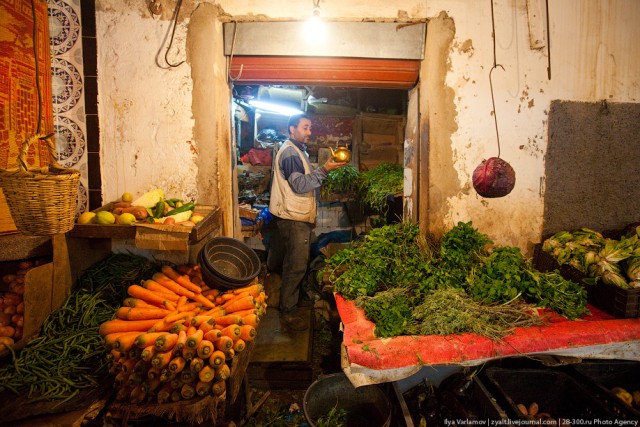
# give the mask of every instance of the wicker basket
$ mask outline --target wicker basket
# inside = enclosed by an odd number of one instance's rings
[[[0,169],[0,183],[17,229],[23,234],[34,235],[52,235],[66,232],[72,229],[75,221],[76,203],[80,172],[76,170],[63,168],[58,162],[54,143],[51,136],[33,135],[22,143],[21,149],[17,159],[18,168],[7,170]],[[26,163],[26,155],[30,145],[41,140],[46,141],[51,158],[51,164],[45,167],[29,169]]]

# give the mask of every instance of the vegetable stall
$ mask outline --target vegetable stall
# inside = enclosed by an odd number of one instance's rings
[[[541,266],[539,262],[525,258],[518,248],[494,245],[488,237],[472,227],[472,223],[459,223],[439,239],[422,235],[414,224],[400,223],[379,228],[328,258],[319,275],[333,286],[338,311],[344,328],[343,343],[343,368],[354,384],[359,385],[398,381],[413,375],[437,375],[437,367],[480,365],[488,360],[523,355],[552,355],[569,357],[640,360],[640,320],[637,315],[638,299],[633,300],[636,310],[632,316],[617,316],[590,296],[595,289],[616,293],[619,288],[593,277],[585,282],[571,280],[559,264]],[[612,266],[600,270],[607,271],[634,266],[634,254],[640,253],[636,230],[616,241],[602,237],[602,246],[595,251],[600,267],[610,260],[625,261],[625,266]]]

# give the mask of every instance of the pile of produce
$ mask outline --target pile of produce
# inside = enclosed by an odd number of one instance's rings
[[[122,299],[122,290],[131,284],[149,277],[156,268],[154,263],[145,258],[128,254],[114,254],[89,269],[80,277],[76,286],[63,305],[49,315],[42,326],[38,337],[31,340],[19,352],[15,352],[9,347],[11,359],[0,367],[0,393],[10,391],[18,395],[25,396],[33,402],[41,400],[57,401],[58,405],[70,400],[83,390],[96,387],[106,375],[108,365],[105,355],[102,339],[98,332],[99,325],[112,318]]]
[[[111,203],[109,211],[105,209],[95,212],[84,212],[78,217],[77,224],[97,224],[108,225],[112,224],[129,225],[137,222],[155,224],[193,226],[204,219],[205,214],[196,212],[196,203],[192,201],[185,201],[179,198],[166,198],[163,189],[154,189],[133,200],[133,196],[129,193],[124,193],[119,201]]]
[[[584,281],[593,285],[599,281],[605,284],[617,286],[624,289],[640,288],[640,225],[619,239],[606,238],[599,232],[586,228],[573,231],[560,231],[544,241],[542,249],[556,259],[559,265],[567,264],[588,276]]]
[[[199,265],[181,265],[175,268],[165,265],[148,280],[128,286],[124,305],[116,310],[116,318],[102,323],[99,330],[110,359],[110,372],[115,375],[116,399],[123,402],[138,403],[148,402],[161,403],[174,402],[212,395],[221,397],[226,391],[226,381],[231,372],[231,364],[237,354],[245,349],[249,341],[255,339],[257,323],[266,309],[266,296],[262,286],[255,279],[251,284],[222,292],[208,287],[203,281]]]
[[[3,353],[7,348],[12,346],[23,337],[24,315],[24,303],[25,281],[26,275],[29,270],[46,262],[45,258],[35,260],[23,260],[18,263],[16,271],[3,275],[2,280],[2,289],[8,289],[5,291],[0,291],[0,353]]]
[[[489,238],[472,227],[471,223],[460,223],[444,234],[440,240],[421,234],[417,225],[405,222],[374,229],[361,240],[352,242],[351,246],[338,252],[325,261],[325,266],[318,273],[318,277],[328,276],[335,290],[364,310],[365,315],[376,325],[374,332],[378,337],[390,337],[398,335],[426,334],[447,335],[453,333],[472,332],[495,339],[501,338],[517,326],[529,326],[541,323],[545,319],[533,314],[534,306],[550,309],[570,319],[574,319],[588,313],[585,289],[579,284],[566,280],[557,272],[538,272],[516,247],[499,246],[489,249],[488,245],[493,243]]]
[[[403,192],[404,171],[402,166],[389,163],[382,163],[372,170],[359,172],[354,166],[346,166],[330,172],[325,179],[322,186],[321,195],[326,198],[331,194],[340,194],[347,195],[355,193],[359,200],[371,207],[374,211],[383,214],[387,207],[387,202],[389,195],[395,195]]]

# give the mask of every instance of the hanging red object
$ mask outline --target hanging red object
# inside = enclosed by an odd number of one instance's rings
[[[503,197],[509,194],[513,189],[515,185],[515,172],[511,165],[505,161],[497,157],[492,157],[485,160],[474,170],[472,178],[474,188],[478,194],[486,198],[494,198]]]

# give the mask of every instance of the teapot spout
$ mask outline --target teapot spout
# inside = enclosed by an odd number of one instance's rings
[[[336,158],[335,157],[335,153],[332,147],[328,147],[331,153],[332,157]]]

